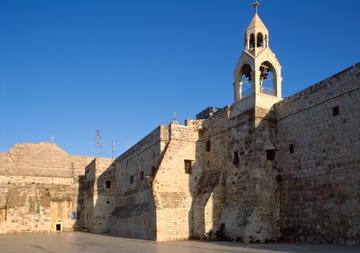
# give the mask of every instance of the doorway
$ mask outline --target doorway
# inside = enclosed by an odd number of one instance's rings
[[[61,231],[61,224],[57,223],[59,224],[56,224],[56,231]]]

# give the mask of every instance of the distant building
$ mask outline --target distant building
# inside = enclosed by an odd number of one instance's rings
[[[198,114],[195,120],[187,120],[183,126],[174,121],[167,125],[161,125],[124,153],[114,160],[110,159],[69,156],[52,144],[38,144],[44,148],[40,153],[34,145],[31,153],[20,155],[24,149],[17,145],[8,153],[0,153],[0,228],[5,232],[49,230],[57,231],[59,223],[62,228],[83,230],[98,233],[108,233],[119,236],[163,241],[199,238],[214,240],[236,240],[246,242],[292,241],[360,245],[360,133],[360,63],[285,99],[281,98],[281,66],[269,46],[269,32],[256,12],[245,33],[244,49],[234,70],[234,103],[221,109],[210,107]],[[47,163],[58,169],[48,169]]]
[[[78,203],[79,187],[79,180],[81,181],[84,174],[84,169],[86,165],[90,163],[93,158],[90,157],[69,155],[58,147],[55,143],[41,143],[37,144],[17,144],[12,147],[8,153],[0,153],[0,233],[40,232],[53,231],[71,231],[78,228],[77,224],[79,220],[80,211]]]

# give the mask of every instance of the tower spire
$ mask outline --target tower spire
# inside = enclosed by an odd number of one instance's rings
[[[259,3],[260,2],[256,1],[253,3],[253,7],[255,8],[255,12],[257,15],[258,11]]]
[[[244,41],[245,49],[240,57],[234,72],[234,98],[235,102],[242,99],[244,97],[254,94],[258,97],[259,94],[264,94],[275,97],[277,99],[281,99],[281,66],[276,58],[275,54],[271,50],[269,46],[269,32],[259,16],[258,13],[259,1],[254,0],[253,6],[255,10],[255,13],[247,29],[246,29]]]

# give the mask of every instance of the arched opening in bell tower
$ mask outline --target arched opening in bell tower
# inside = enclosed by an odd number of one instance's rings
[[[263,34],[259,32],[257,35],[257,47],[264,47],[264,38]]]
[[[249,46],[250,44],[249,48],[252,49],[255,47],[255,35],[254,34],[250,34],[250,39],[249,44],[250,42]]]
[[[267,95],[276,96],[277,94],[276,77],[276,73],[275,69],[271,63],[267,61],[266,61],[261,64],[259,69],[260,73],[260,92]]]
[[[241,97],[245,97],[251,94],[252,94],[252,88],[253,84],[252,75],[252,70],[250,65],[246,64],[244,64],[241,69],[240,75],[241,77]]]

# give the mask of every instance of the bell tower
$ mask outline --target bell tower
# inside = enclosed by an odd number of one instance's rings
[[[234,103],[228,107],[227,114],[229,121],[227,144],[228,157],[233,158],[227,163],[224,175],[228,175],[226,183],[226,194],[224,198],[223,214],[221,222],[225,224],[225,234],[231,238],[241,238],[245,242],[264,242],[268,240],[277,241],[280,237],[280,199],[279,195],[280,181],[277,179],[281,172],[277,164],[277,130],[275,104],[281,100],[281,66],[269,46],[269,32],[258,14],[258,3],[254,2],[255,13],[245,33],[244,48],[234,71]],[[238,213],[238,217],[245,217],[246,222],[234,221],[228,213]]]
[[[244,44],[244,49],[239,59],[234,72],[234,103],[246,97],[253,94],[256,96],[260,94],[265,94],[276,98],[281,99],[281,83],[282,79],[281,74],[281,67],[275,55],[271,50],[269,46],[269,32],[268,30],[258,15],[258,11],[259,3],[256,1],[253,5],[255,9],[255,13],[245,33]]]

